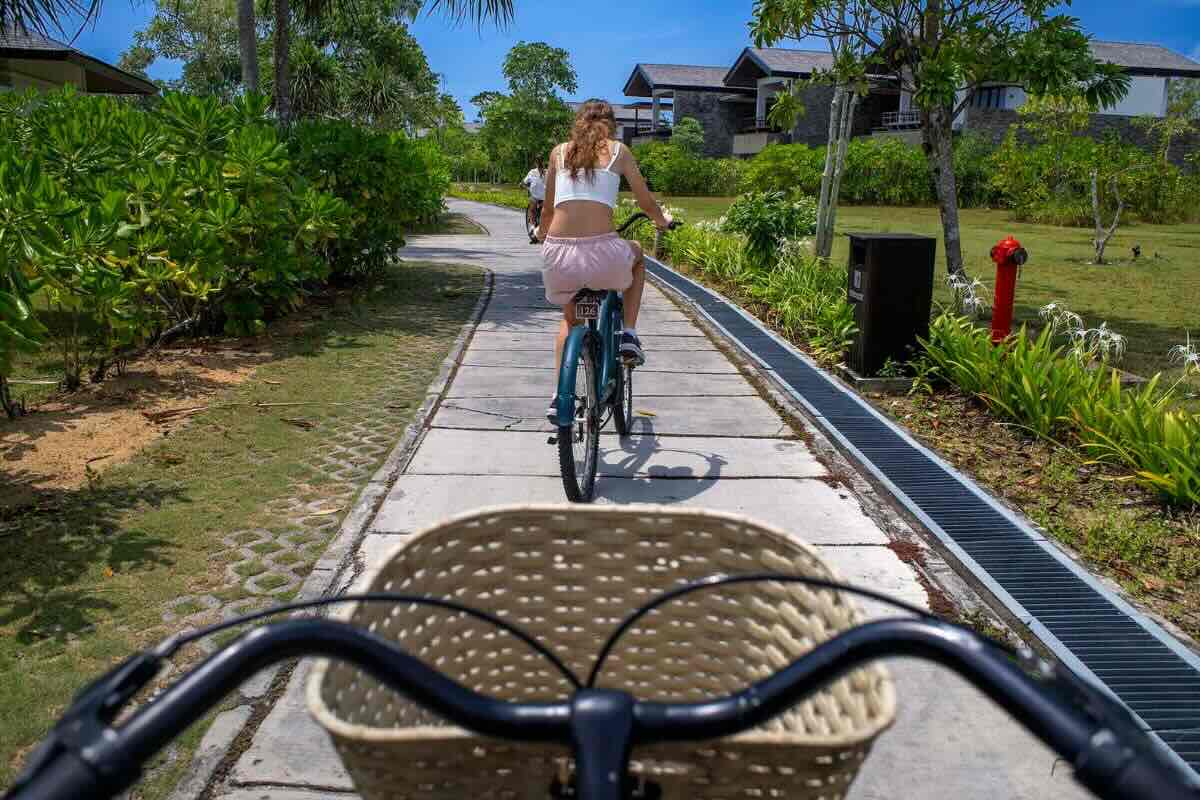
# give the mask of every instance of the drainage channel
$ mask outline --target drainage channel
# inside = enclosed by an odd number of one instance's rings
[[[686,278],[660,262],[647,258],[650,275],[682,296],[758,363],[770,370],[833,439],[840,443],[950,550],[969,571],[1069,668],[1105,687],[1136,714],[1143,726],[1200,774],[1200,657],[1095,579],[1028,524],[820,368],[811,359],[722,296]]]

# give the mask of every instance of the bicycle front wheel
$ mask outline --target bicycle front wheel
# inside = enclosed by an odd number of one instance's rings
[[[596,367],[593,349],[590,342],[581,349],[576,366],[576,384],[573,402],[574,414],[571,426],[559,426],[557,440],[561,476],[567,499],[572,502],[589,502],[593,499],[598,462],[598,453],[600,426],[600,411],[596,388]]]

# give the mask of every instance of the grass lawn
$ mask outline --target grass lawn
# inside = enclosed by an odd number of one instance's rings
[[[1018,238],[1031,254],[1017,285],[1016,321],[1038,322],[1038,309],[1053,300],[1082,315],[1089,328],[1107,322],[1109,327],[1128,337],[1128,351],[1122,366],[1130,372],[1148,376],[1159,371],[1174,372],[1166,355],[1172,346],[1183,343],[1188,333],[1200,339],[1200,224],[1165,225],[1125,224],[1109,243],[1107,254],[1112,263],[1100,267],[1086,263],[1092,258],[1091,230],[1011,222],[1006,211],[969,209],[961,212],[964,258],[968,273],[993,286],[995,269],[988,252],[997,241],[1010,234]],[[945,270],[938,209],[844,206],[838,212],[837,232],[910,232],[938,237],[935,301],[947,302],[951,298],[943,280]],[[714,219],[722,214],[733,198],[664,198],[665,204],[682,209],[689,220]],[[839,264],[848,258],[848,240],[843,234],[835,238],[833,257]],[[1143,257],[1133,263],[1130,251],[1135,243],[1141,246]]]
[[[263,580],[256,596],[240,579],[261,571],[224,538],[235,532],[253,530],[236,538],[286,574],[306,576],[352,504],[358,478],[331,478],[324,457],[337,444],[353,447],[371,439],[381,451],[336,455],[371,474],[410,419],[476,300],[481,283],[478,269],[404,262],[375,285],[316,296],[307,309],[272,326],[264,336],[240,345],[267,354],[248,380],[212,395],[188,423],[78,488],[42,487],[0,505],[0,746],[0,786],[8,785],[28,750],[48,729],[77,688],[133,651],[154,643],[180,628],[203,622],[204,606],[179,602],[188,596],[255,603],[286,599],[296,590]],[[185,752],[134,796],[161,797],[190,759]],[[21,481],[8,459],[0,460],[0,486]],[[295,529],[297,503],[306,503],[304,527]],[[0,434],[14,424],[0,420]]]

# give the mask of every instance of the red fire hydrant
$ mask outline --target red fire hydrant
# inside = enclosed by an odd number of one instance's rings
[[[995,287],[995,299],[992,317],[992,343],[998,343],[1010,336],[1013,317],[1015,286],[1020,266],[1026,263],[1028,256],[1027,252],[1014,237],[1009,236],[992,247],[991,256],[997,267]]]

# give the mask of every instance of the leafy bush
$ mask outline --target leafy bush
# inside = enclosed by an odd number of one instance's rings
[[[802,144],[770,144],[749,160],[745,178],[746,190],[751,191],[767,191],[796,192],[818,196],[824,164],[824,148],[815,148]]]
[[[433,142],[409,139],[397,133],[379,132],[357,127],[347,122],[330,121],[298,124],[288,142],[297,170],[321,190],[346,202],[353,210],[348,229],[329,247],[335,275],[358,276],[380,271],[404,241],[404,230],[436,218],[443,210],[443,197],[449,187],[449,166]]]
[[[728,196],[739,192],[746,164],[738,159],[713,159],[691,154],[674,143],[654,142],[635,146],[633,152],[642,173],[651,189],[668,195],[681,196]]]
[[[784,241],[813,235],[816,229],[817,209],[815,200],[808,197],[790,198],[782,192],[751,192],[738,197],[730,207],[723,219],[722,227],[729,232],[741,233],[747,238],[749,258],[761,264],[766,264],[771,260],[774,252]]]
[[[684,117],[674,124],[671,134],[671,144],[677,147],[685,153],[691,156],[701,156],[704,148],[704,131],[700,122],[692,117]]]
[[[806,343],[815,355],[825,361],[838,361],[847,349],[855,330],[852,307],[846,302],[844,269],[812,256],[803,242],[793,239],[770,251],[772,258],[766,263],[749,258],[747,238],[743,234],[724,231],[714,224],[701,222],[695,225],[685,225],[664,235],[664,249],[672,263],[695,270],[729,292],[755,304],[763,315],[788,336]],[[635,211],[632,203],[625,203],[618,207],[618,218],[623,219]],[[650,233],[638,227],[629,233],[648,245]]]
[[[1091,191],[1091,173],[1096,169],[1101,189],[1101,211],[1106,219],[1111,218],[1117,202],[1108,187],[1115,177],[1127,213],[1145,222],[1172,223],[1200,218],[1200,211],[1195,202],[1200,180],[1194,175],[1186,175],[1173,165],[1163,162],[1139,147],[1113,139],[1098,141],[1082,136],[1060,136],[1043,143],[1032,145],[1020,139],[1013,129],[991,159],[990,187],[997,199],[1011,209],[1016,220],[1043,224],[1089,226],[1094,224]]]
[[[0,315],[0,354],[26,346],[36,332],[25,313],[33,293],[67,322],[55,335],[62,350],[66,385],[77,386],[86,365],[93,366],[92,379],[101,380],[114,357],[163,334],[218,329],[239,335],[260,331],[270,316],[295,307],[310,288],[334,274],[359,275],[378,267],[402,241],[400,226],[436,212],[449,176],[430,146],[392,134],[361,132],[341,122],[308,123],[287,134],[267,116],[267,98],[249,94],[232,103],[169,92],[154,106],[137,106],[101,96],[79,96],[70,89],[47,95],[0,93],[0,290],[7,297]],[[0,375],[12,368],[10,356],[0,359]],[[14,320],[26,327],[20,339]]]
[[[925,157],[921,149],[894,138],[861,137],[851,140],[848,146],[839,199],[848,203],[886,205],[923,205],[935,202],[934,189]],[[788,191],[815,196],[819,194],[825,159],[825,148],[798,144],[767,146],[753,158],[748,166],[745,183],[748,189],[759,191]]]

